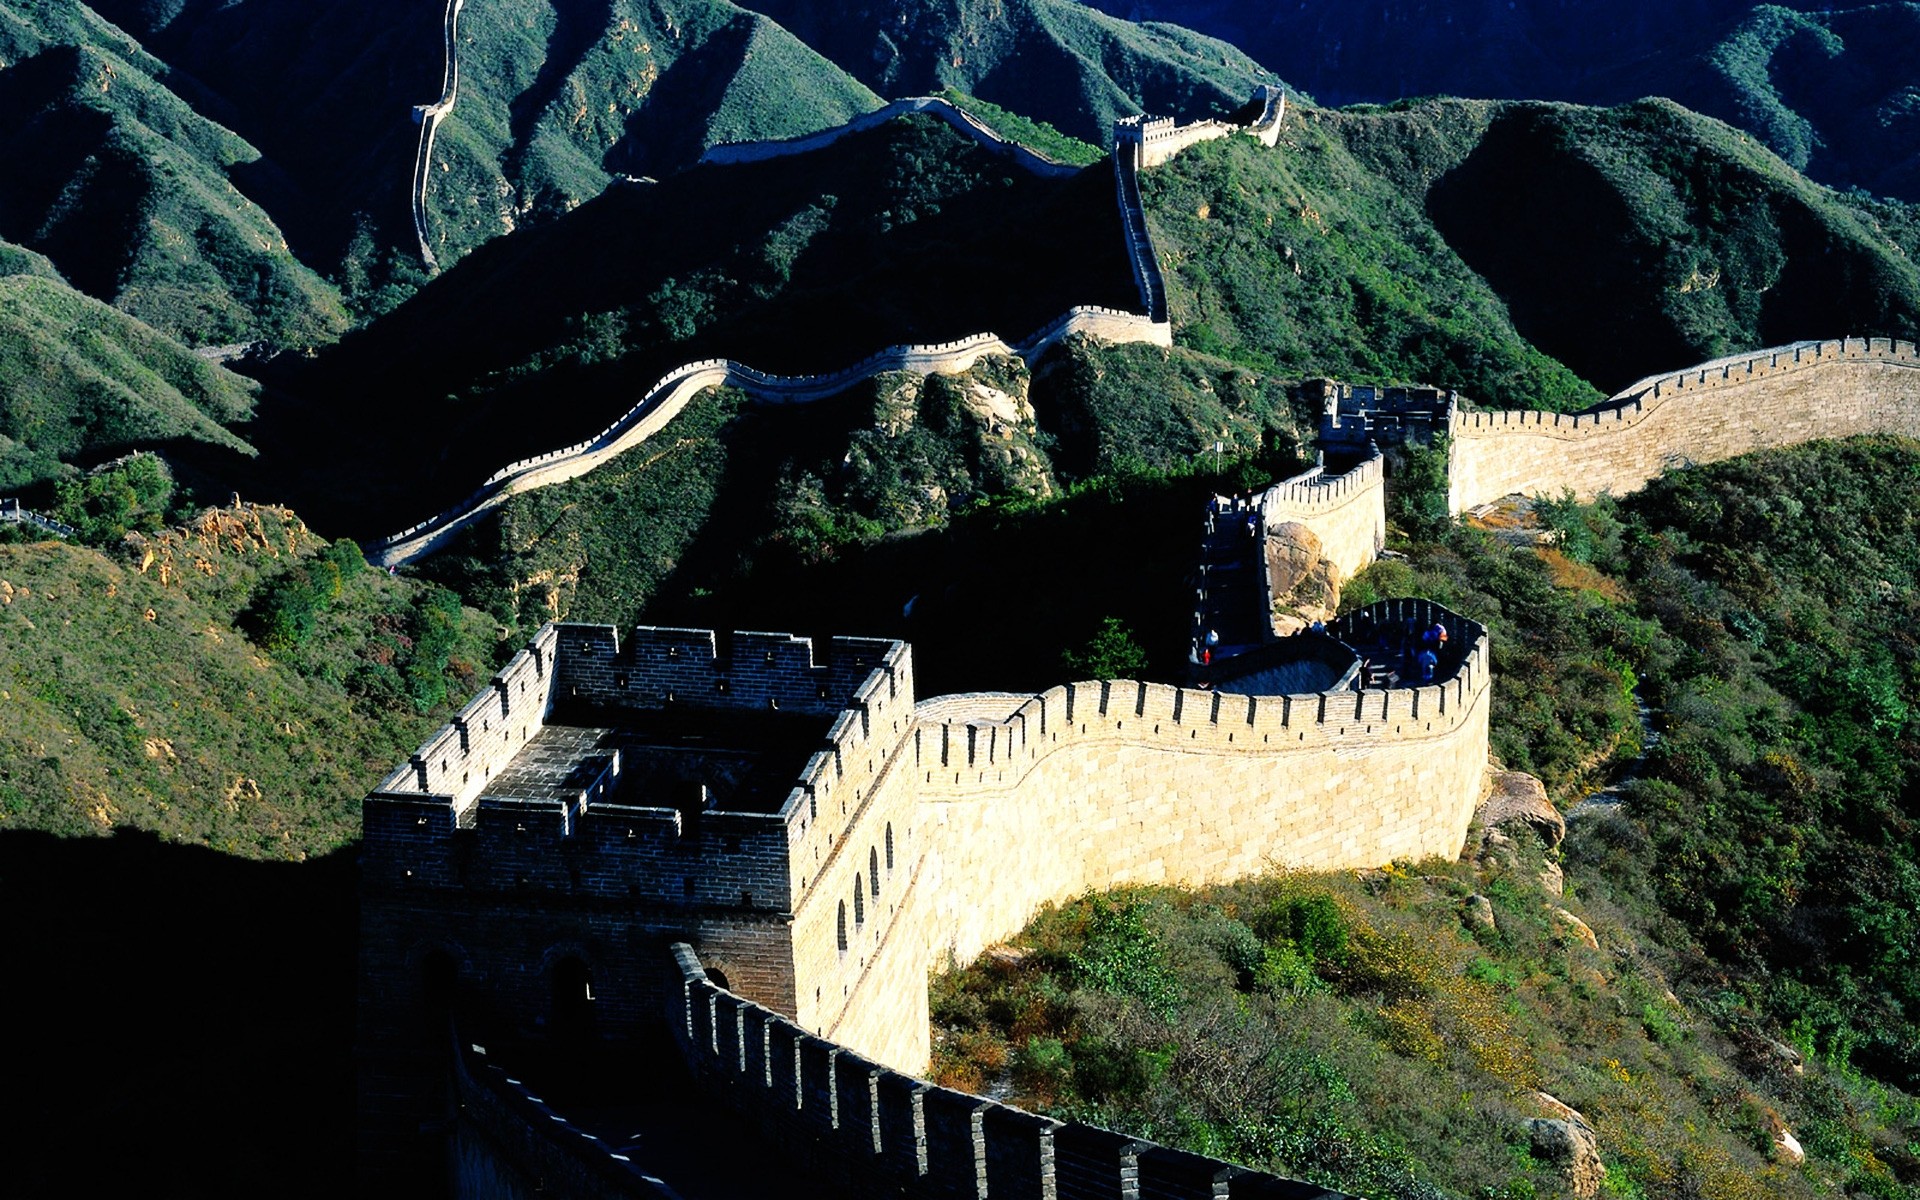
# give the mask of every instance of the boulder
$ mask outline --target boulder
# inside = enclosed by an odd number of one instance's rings
[[[1805,1152],[1801,1145],[1790,1131],[1782,1129],[1773,1132],[1773,1140],[1776,1156],[1789,1163],[1797,1165],[1805,1161]]]
[[[1518,865],[1518,855],[1512,839],[1498,828],[1487,828],[1482,836],[1481,847],[1476,860],[1480,869],[1489,871],[1514,870]]]
[[[1537,1090],[1527,1093],[1534,1103],[1552,1118],[1568,1121],[1591,1132],[1592,1127],[1582,1114],[1550,1094]]]
[[[1576,1197],[1589,1198],[1598,1194],[1606,1173],[1593,1130],[1566,1119],[1548,1119],[1534,1118],[1527,1121],[1534,1157],[1557,1165],[1567,1179],[1569,1192]]]
[[[1464,917],[1468,926],[1490,929],[1498,929],[1490,900],[1485,895],[1473,894],[1466,898],[1464,905]]]
[[[1565,819],[1547,797],[1543,784],[1535,777],[1520,771],[1500,771],[1493,774],[1489,794],[1476,811],[1475,819],[1484,829],[1491,830],[1516,822],[1522,823],[1534,830],[1548,850],[1557,847],[1565,836]]]
[[[1540,887],[1551,896],[1558,898],[1564,896],[1564,873],[1558,862],[1549,861],[1544,864],[1539,876]]]
[[[1284,522],[1266,529],[1265,552],[1275,632],[1283,636],[1318,621],[1330,620],[1337,609],[1342,581],[1337,568],[1325,555],[1323,542],[1311,528],[1298,522]]]
[[[1550,914],[1555,924],[1574,937],[1585,943],[1588,947],[1597,951],[1599,947],[1596,936],[1591,928],[1582,920],[1564,908],[1555,907],[1550,910]]]

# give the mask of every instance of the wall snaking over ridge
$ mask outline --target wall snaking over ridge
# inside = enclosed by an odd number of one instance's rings
[[[1385,481],[1384,458],[1378,452],[1344,474],[1329,477],[1320,466],[1271,486],[1257,497],[1265,527],[1270,530],[1283,523],[1294,522],[1308,526],[1320,539],[1324,556],[1336,567],[1344,583],[1374,561],[1385,542]]]
[[[1513,493],[1555,495],[1570,490],[1582,499],[1634,491],[1667,468],[1693,462],[1711,462],[1762,449],[1867,433],[1920,436],[1920,355],[1913,343],[1882,338],[1844,338],[1800,343],[1716,360],[1672,374],[1645,378],[1595,408],[1571,415],[1526,411],[1456,413],[1450,426],[1449,507],[1455,514]]]
[[[700,162],[725,165],[762,161],[812,152],[830,145],[847,136],[874,128],[897,117],[920,114],[936,117],[989,150],[1012,159],[1017,165],[1037,175],[1064,178],[1078,173],[1082,168],[1060,163],[1017,142],[1007,140],[965,110],[942,98],[922,96],[899,99],[837,127],[793,138],[736,143],[723,143],[708,148],[701,157]]]
[[[778,377],[725,358],[688,363],[664,375],[622,416],[591,439],[503,466],[459,504],[369,546],[368,558],[379,566],[399,566],[433,551],[461,528],[515,494],[578,477],[652,436],[704,388],[731,385],[770,403],[801,403],[822,399],[882,371],[905,370],[928,374],[963,372],[985,355],[1018,356],[1031,363],[1066,336],[1077,334],[1109,342],[1173,346],[1164,283],[1147,228],[1136,172],[1150,162],[1161,162],[1192,142],[1241,131],[1274,147],[1286,109],[1284,93],[1265,85],[1255,93],[1263,111],[1250,127],[1209,120],[1176,127],[1169,119],[1134,119],[1115,129],[1114,162],[1117,195],[1129,257],[1146,311],[1144,316],[1096,306],[1076,306],[1021,342],[1010,343],[990,331],[938,345],[892,346],[837,372],[811,376]],[[749,143],[711,148],[703,162],[746,162],[807,152],[906,113],[929,113],[1040,175],[1078,172],[1005,139],[962,110],[939,98],[920,97],[899,101],[842,126],[790,141]],[[424,124],[415,184],[416,219],[423,255],[432,266],[425,225],[424,188],[434,126],[450,107],[458,69],[453,56],[452,23],[463,0],[450,0],[448,15],[448,91],[440,103],[415,110]]]
[[[452,111],[457,98],[459,71],[457,45],[457,19],[465,0],[448,0],[444,18],[444,48],[443,87],[439,99],[430,104],[417,106],[412,110],[414,121],[421,126],[411,186],[413,218],[422,259],[428,268],[437,270],[437,259],[431,250],[426,203],[431,171],[432,150],[439,123]]]
[[[1096,306],[1077,306],[1021,342],[1009,343],[991,331],[946,343],[889,347],[837,372],[802,376],[777,376],[729,359],[700,360],[678,367],[656,382],[635,405],[605,429],[582,442],[508,464],[495,472],[472,495],[445,511],[367,547],[368,560],[380,566],[402,565],[431,552],[459,530],[513,495],[573,479],[588,472],[652,437],[702,391],[721,386],[737,387],[765,403],[800,404],[826,399],[869,377],[890,370],[944,375],[964,371],[986,356],[1018,356],[1031,363],[1064,338],[1078,334],[1109,342],[1141,342],[1164,346],[1171,345],[1170,327],[1139,315]]]

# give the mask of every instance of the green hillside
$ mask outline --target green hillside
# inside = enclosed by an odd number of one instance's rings
[[[880,105],[878,98],[764,18],[721,0],[697,0],[665,7],[623,0],[501,0],[466,7],[459,18],[461,81],[456,109],[439,131],[429,206],[437,256],[444,265],[487,239],[569,209],[603,190],[616,174],[664,174],[687,165],[714,141],[789,136],[830,127]],[[272,3],[102,1],[99,9],[141,38],[152,52],[200,82],[292,188],[285,218],[310,262],[343,265],[344,279],[367,312],[387,306],[380,287],[415,283],[393,255],[416,256],[407,191],[418,137],[408,111],[438,98],[442,66],[441,7],[335,0],[294,10]]]
[[[100,460],[137,447],[192,442],[250,455],[253,449],[228,427],[251,416],[257,385],[202,358],[151,327],[42,274],[0,274],[0,489],[14,489],[71,472],[70,463]]]
[[[1605,4],[1570,4],[1562,0],[1459,0],[1443,5],[1405,6],[1378,0],[1302,0],[1283,6],[1249,5],[1228,0],[1095,0],[1094,6],[1137,21],[1171,21],[1231,42],[1302,90],[1333,106],[1438,95],[1612,105],[1650,96],[1665,96],[1746,130],[1817,181],[1920,202],[1920,130],[1911,62],[1920,39],[1920,8],[1911,3],[1834,4],[1813,0],[1758,5],[1751,0],[1620,0]]]
[[[668,8],[626,0],[603,5],[523,2],[475,6],[463,12],[461,27],[462,92],[436,143],[436,172],[430,195],[430,223],[442,263],[530,218],[555,216],[600,193],[616,174],[663,176],[691,164],[716,142],[792,136],[832,127],[880,106],[881,100],[769,20],[718,0]]]
[[[0,239],[0,276],[28,275],[65,283],[57,268],[45,256]]]
[[[50,46],[0,69],[0,150],[11,166],[0,186],[0,236],[47,256],[74,286],[194,345],[260,340],[276,345],[309,345],[331,339],[344,325],[344,312],[332,288],[293,257],[277,224],[233,182],[260,153],[226,128],[209,121],[157,80],[166,69],[124,44],[109,50],[98,44]]]
[[[1665,101],[1647,101],[1608,110],[1559,105],[1422,101],[1388,109],[1331,114],[1324,120],[1355,153],[1423,206],[1447,244],[1503,298],[1521,335],[1609,392],[1645,374],[1749,348],[1848,332],[1910,338],[1920,329],[1920,275],[1912,264],[1911,214],[1897,206],[1865,206],[1807,180],[1744,134]]]
[[[930,117],[897,120],[809,155],[688,171],[655,185],[623,185],[557,220],[479,249],[399,309],[310,362],[289,362],[271,377],[285,398],[264,408],[254,434],[274,490],[318,521],[338,522],[362,537],[377,537],[464,496],[501,464],[591,436],[627,410],[667,371],[689,361],[727,355],[775,373],[831,372],[893,344],[942,342],[991,329],[1013,339],[1033,333],[1075,304],[1137,305],[1124,256],[1110,173],[1099,167],[1067,179],[1035,178]],[[361,434],[367,420],[389,433],[371,441]],[[982,280],[1018,280],[1018,286],[981,287]],[[370,377],[382,380],[377,395],[361,386]]]
[[[133,828],[251,858],[302,858],[334,849],[357,836],[360,796],[425,736],[453,696],[463,702],[491,668],[492,626],[443,593],[369,569],[347,542],[328,548],[286,509],[245,506],[207,511],[179,528],[136,536],[110,552],[56,542],[0,545],[0,830],[44,830],[70,836]]]
[[[1920,4],[1891,2],[1838,11],[1806,12],[1770,5],[1757,6],[1710,48],[1693,55],[1671,72],[1672,86],[1661,90],[1691,107],[1744,128],[1796,168],[1824,182],[1864,189],[1874,194],[1920,201],[1920,92],[1910,67],[1920,47]]]
[[[1240,137],[1202,143],[1141,177],[1148,220],[1166,275],[1176,340],[1185,346],[1288,375],[1414,381],[1459,389],[1478,402],[1515,407],[1579,408],[1600,398],[1600,393],[1525,340],[1515,326],[1522,319],[1455,253],[1419,206],[1394,180],[1358,161],[1328,126],[1339,118],[1311,108],[1294,115],[1277,151]]]
[[[1233,111],[1246,101],[1255,83],[1276,81],[1274,76],[1233,46],[1176,26],[1135,24],[1065,0],[918,0],[904,4],[838,4],[812,0],[757,0],[753,5],[882,95],[930,94],[948,86],[1052,126],[1069,135],[1104,147],[1115,119],[1145,110],[1187,119]]]

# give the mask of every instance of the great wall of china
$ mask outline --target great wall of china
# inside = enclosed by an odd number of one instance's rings
[[[1132,342],[1171,347],[1172,333],[1166,314],[1165,287],[1145,222],[1136,175],[1143,166],[1162,163],[1183,147],[1238,131],[1274,146],[1285,115],[1286,101],[1279,89],[1261,88],[1262,112],[1252,125],[1240,126],[1212,120],[1177,126],[1169,119],[1132,119],[1117,127],[1113,157],[1117,199],[1144,315],[1078,305],[1024,340],[1010,343],[991,331],[941,344],[890,347],[839,371],[809,376],[775,376],[732,360],[714,359],[685,364],[664,375],[626,413],[590,439],[503,466],[460,503],[368,547],[369,560],[383,566],[401,565],[424,555],[515,494],[578,477],[651,437],[703,389],[731,385],[766,403],[799,403],[826,398],[880,372],[902,370],[927,374],[963,372],[985,355],[1017,355],[1030,363],[1063,338],[1076,333],[1113,343]],[[1003,138],[967,113],[939,97],[900,100],[837,128],[795,139],[711,147],[702,161],[721,165],[751,162],[809,152],[901,116],[928,113],[1033,173],[1056,176],[1078,172]],[[438,106],[421,106],[423,128],[415,196],[423,253],[431,266],[425,235],[425,164],[430,162],[432,127],[453,105],[450,91]],[[453,54],[453,24],[460,0],[448,5],[449,55]],[[457,85],[457,69],[449,58],[449,86]]]
[[[992,152],[1007,157],[1032,174],[1050,177],[1070,177],[1083,168],[1064,164],[1019,143],[1004,138],[963,109],[940,97],[921,96],[900,99],[834,128],[792,138],[740,143],[721,143],[708,148],[701,156],[701,163],[727,165],[763,161],[813,152],[854,134],[870,130],[898,117],[923,114],[937,118]]]
[[[1449,427],[1449,507],[1456,514],[1513,493],[1557,495],[1568,490],[1587,500],[1601,492],[1630,493],[1671,466],[1720,460],[1753,451],[1870,432],[1920,436],[1920,357],[1912,342],[1852,337],[1804,342],[1723,358],[1681,371],[1644,378],[1598,406],[1575,415],[1524,411],[1454,412]]]
[[[457,39],[457,22],[464,0],[447,0],[443,21],[444,45],[443,86],[439,98],[431,104],[415,106],[412,119],[420,126],[411,190],[413,216],[421,257],[430,270],[437,269],[437,260],[431,249],[427,205],[433,147],[439,123],[452,112],[457,99],[459,73]]]
[[[600,1029],[630,1032],[698,990],[709,1012],[753,1019],[761,1040],[688,1045],[698,1070],[740,1062],[728,1087],[773,1086],[766,1039],[790,1028],[799,1054],[837,1060],[858,1079],[896,1078],[938,1106],[957,1096],[912,1080],[930,1058],[926,978],[933,965],[971,957],[1022,927],[1042,905],[1125,883],[1197,883],[1245,876],[1273,865],[1332,868],[1457,852],[1484,786],[1489,678],[1486,631],[1436,606],[1407,599],[1341,617],[1331,634],[1359,647],[1441,622],[1454,649],[1432,683],[1261,696],[1129,681],[1071,683],[1031,696],[915,697],[911,650],[898,642],[842,638],[822,647],[789,635],[551,625],[445,728],[366,799],[362,869],[362,1043],[377,1048],[383,1011],[414,1002],[425,959],[437,954],[508,1023],[550,1020],[554,973],[564,961],[586,973]],[[697,946],[700,964],[726,980],[724,997],[663,952],[671,939]],[[1037,1165],[1039,1138],[1056,1124],[1020,1114],[1010,1138]],[[752,1120],[772,1107],[761,1090],[722,1100]],[[695,731],[700,751],[662,748],[663,729]],[[749,796],[760,762],[782,783]],[[952,1100],[975,1123],[987,1101]],[[380,1097],[365,1096],[365,1115],[380,1116]]]
[[[362,1112],[370,1153],[420,1127],[419,1079],[446,1066],[406,1041],[428,977],[453,977],[494,1029],[537,1040],[561,1024],[563,990],[585,980],[598,1031],[618,1037],[665,1018],[682,1062],[738,1122],[790,1147],[849,1195],[1011,1197],[1317,1197],[1330,1193],[930,1085],[926,973],[1014,934],[1044,905],[1120,884],[1228,880],[1277,865],[1330,869],[1457,853],[1483,787],[1491,684],[1486,630],[1424,600],[1388,601],[1335,620],[1328,643],[1362,659],[1411,628],[1445,624],[1452,649],[1431,684],[1368,685],[1366,672],[1328,670],[1322,687],[1268,695],[1127,681],[1069,683],[1038,693],[916,697],[910,648],[896,641],[551,625],[366,801],[362,909],[362,1055]],[[1737,356],[1641,381],[1586,413],[1462,412],[1451,393],[1422,394],[1386,419],[1449,433],[1450,508],[1457,513],[1511,493],[1629,493],[1669,466],[1858,432],[1920,433],[1920,356],[1909,342],[1842,337]],[[1144,315],[1078,308],[1021,344],[984,334],[939,346],[895,347],[831,375],[779,378],[724,359],[684,365],[594,439],[504,467],[465,503],[374,548],[380,563],[418,557],[510,494],[577,476],[653,435],[701,389],[728,384],[770,403],[808,403],[883,370],[961,371],[985,354],[1036,355],[1068,332],[1170,345],[1165,288],[1147,232],[1136,174],[1191,144],[1248,127],[1135,120],[1115,130],[1116,192]],[[464,1041],[455,1059],[457,1191],[475,1196],[506,1185],[502,1163],[589,1196],[666,1194],[622,1152],[572,1123]],[[1385,461],[1373,451],[1343,475],[1316,468],[1245,500],[1264,532],[1304,525],[1342,579],[1372,563],[1385,541]],[[852,126],[789,142],[709,152],[714,163],[802,153],[853,131]],[[1273,145],[1285,101],[1271,92],[1254,133]],[[991,132],[928,101],[929,111],[978,138]]]
[[[728,359],[707,359],[683,365],[658,380],[634,406],[606,428],[586,440],[503,466],[465,499],[441,513],[368,547],[369,560],[381,566],[400,565],[425,555],[513,495],[581,476],[652,437],[702,391],[721,386],[737,387],[762,403],[799,404],[832,397],[861,381],[886,371],[910,371],[925,374],[961,372],[990,355],[1017,356],[1031,363],[1066,336],[1080,334],[1112,342],[1140,342],[1165,346],[1171,344],[1170,327],[1135,314],[1088,305],[1074,308],[1022,341],[1009,342],[990,332],[946,343],[889,347],[835,373],[779,377]]]

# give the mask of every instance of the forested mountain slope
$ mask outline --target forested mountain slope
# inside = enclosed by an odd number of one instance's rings
[[[1920,326],[1920,277],[1910,257],[1919,248],[1909,208],[1863,202],[1812,183],[1748,136],[1669,102],[1645,101],[1610,109],[1440,100],[1323,115],[1327,128],[1425,211],[1446,244],[1506,300],[1518,329],[1534,344],[1607,392],[1649,373],[1749,348],[1852,331],[1910,338]]]
[[[750,0],[749,6],[772,17],[884,96],[930,93],[950,86],[1097,144],[1104,144],[1113,120],[1142,110],[1191,118],[1237,109],[1257,83],[1277,81],[1269,71],[1233,45],[1168,24],[1137,25],[1065,0],[912,0],[908,3],[847,5],[816,0]]]
[[[10,490],[70,475],[75,469],[136,448],[162,446],[177,456],[195,444],[238,455],[252,454],[252,448],[229,428],[251,416],[257,385],[199,356],[152,327],[43,274],[7,274],[0,265],[0,489]]]
[[[1094,0],[1095,7],[1133,20],[1174,22],[1229,41],[1324,103],[1382,102],[1417,96],[1559,100],[1606,105],[1663,95],[1744,128],[1811,177],[1837,187],[1857,186],[1882,195],[1920,201],[1920,119],[1911,64],[1920,29],[1920,7],[1907,2],[1836,7],[1804,1],[1757,5],[1748,0],[1476,0],[1435,6],[1320,0],[1270,7],[1207,0]]]
[[[345,325],[345,312],[332,287],[294,257],[277,222],[233,183],[261,161],[258,149],[202,114],[163,83],[169,70],[97,18],[78,26],[85,43],[55,41],[74,32],[51,21],[0,27],[0,148],[10,168],[0,183],[0,237],[45,254],[76,287],[194,345],[261,340],[278,345],[310,345],[333,338]],[[262,200],[279,192],[268,179]]]

